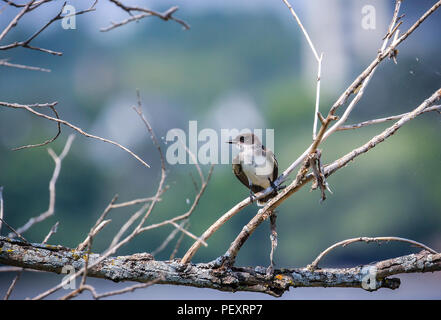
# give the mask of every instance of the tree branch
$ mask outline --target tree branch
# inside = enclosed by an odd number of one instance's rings
[[[234,267],[230,269],[215,269],[206,264],[195,264],[184,265],[175,261],[156,261],[150,254],[144,253],[134,254],[130,256],[107,257],[98,264],[88,269],[87,276],[108,279],[116,282],[125,281],[133,281],[144,283],[155,281],[159,284],[171,284],[213,289],[232,292],[241,291],[259,292],[279,297],[291,287],[339,287],[362,288],[370,291],[382,288],[396,289],[400,284],[400,280],[387,278],[393,275],[404,273],[432,272],[441,270],[441,254],[432,254],[426,251],[382,261],[368,265],[349,268],[328,268],[311,271],[307,268],[296,268],[275,270],[274,276],[266,276],[264,267]],[[83,268],[86,262],[84,257],[86,252],[78,251],[60,246],[54,246],[39,244],[28,244],[15,240],[0,237],[0,263],[31,269],[49,272],[60,273],[64,265],[71,265],[77,270]],[[375,286],[365,287],[363,283],[371,274],[373,267],[376,271],[375,278]],[[101,257],[97,254],[89,254],[90,265]]]
[[[338,131],[342,131],[347,130],[356,129],[370,125],[382,123],[389,121],[396,120],[400,119],[409,114],[410,113],[405,113],[398,115],[392,116],[376,119],[366,121],[355,124],[349,125],[341,126],[336,130]],[[423,110],[421,113],[424,113],[434,111],[441,113],[441,105],[434,105],[436,106],[429,107]]]
[[[32,107],[39,107],[48,105],[50,104],[27,105],[23,105],[15,103],[0,102],[0,107],[5,107],[18,109],[22,109],[26,110],[35,115],[42,118],[62,124],[78,132],[84,136],[114,145],[118,147],[128,153],[137,160],[143,165],[148,168],[151,168],[148,164],[137,155],[127,148],[120,144],[114,141],[90,134],[84,131],[80,128],[74,125],[67,121],[49,116],[39,112],[35,111]]]
[[[309,159],[306,159],[295,180],[280,192],[259,211],[242,230],[230,246],[227,252],[214,263],[221,265],[225,263],[232,265],[238,252],[241,247],[258,226],[269,217],[270,213],[283,203],[287,199],[299,190],[314,178],[314,173],[307,174],[308,168],[305,164],[309,163]],[[405,114],[401,119],[378,135],[370,140],[361,147],[357,148],[326,166],[323,171],[326,178],[360,155],[368,151],[394,134],[404,124],[422,113],[425,109],[429,107],[441,98],[441,87],[427,99],[411,112]],[[201,239],[205,241],[227,221],[250,203],[249,198],[237,204],[220,218],[202,234]],[[182,259],[182,263],[188,263],[202,244],[195,242]],[[326,131],[327,123],[321,127],[317,137],[319,141],[322,134]],[[256,193],[257,197],[265,192]]]
[[[317,266],[321,259],[328,254],[333,250],[338,247],[345,247],[350,244],[357,242],[364,242],[368,243],[373,242],[378,242],[376,243],[394,241],[408,243],[412,245],[423,249],[433,254],[437,254],[439,253],[423,244],[413,240],[397,237],[374,237],[376,238],[368,237],[357,237],[359,238],[354,238],[341,241],[331,246],[322,252],[308,267],[309,269],[313,270],[317,268]]]
[[[14,64],[7,61],[7,59],[3,59],[1,60],[0,61],[0,66],[12,67],[13,68],[24,69],[36,71],[47,72],[51,72],[51,70],[49,69],[39,67],[23,65],[19,64]]]
[[[134,21],[138,21],[146,17],[153,16],[160,18],[162,20],[167,21],[172,20],[182,25],[185,30],[190,29],[190,26],[184,21],[173,16],[173,14],[179,9],[176,5],[161,13],[147,8],[135,6],[129,6],[124,4],[118,0],[108,0],[123,10],[127,12],[130,16],[129,18],[118,23],[112,22],[110,26],[100,29],[101,32],[105,32],[121,26]],[[133,15],[133,12],[142,12],[137,15]]]
[[[72,133],[68,138],[63,150],[59,156],[56,155],[53,150],[49,148],[48,151],[49,154],[52,158],[55,164],[53,174],[49,183],[49,202],[48,209],[44,212],[37,216],[29,219],[27,223],[21,227],[16,230],[20,234],[25,232],[30,229],[34,225],[45,220],[54,214],[55,210],[56,190],[56,183],[58,179],[61,169],[61,165],[63,160],[68,153],[75,137]],[[14,234],[10,233],[8,237],[14,237]]]
[[[274,209],[313,178],[312,174],[307,176],[305,161],[314,154],[320,144],[339,128],[343,125],[354,107],[362,97],[364,90],[377,67],[389,54],[416,29],[420,26],[422,22],[441,6],[441,0],[436,3],[419,18],[402,36],[398,38],[398,31],[395,27],[397,22],[401,18],[398,15],[402,0],[396,0],[394,13],[386,35],[377,57],[354,81],[351,85],[340,97],[330,109],[326,118],[322,117],[318,111],[316,115],[322,123],[320,130],[310,146],[277,178],[274,184],[280,186],[300,163],[305,163],[298,172],[296,179],[286,188],[270,201],[257,214],[243,229],[219,262],[223,264],[227,259],[229,264],[233,262],[239,249],[250,235],[269,215]],[[374,140],[372,145],[363,151],[364,153],[391,135],[403,124],[418,115],[440,98],[441,89],[436,92],[417,109],[403,117],[386,132],[381,135],[382,139]],[[250,199],[244,199],[227,212],[205,231],[200,239],[205,240],[209,237],[233,216],[251,203]],[[195,242],[183,257],[182,262],[188,263],[202,244]],[[352,93],[357,94],[347,108],[340,119],[335,114],[338,108],[343,105]],[[294,11],[287,0],[283,0],[294,16],[308,39],[307,34]],[[272,186],[256,194],[257,200],[273,192]],[[388,42],[395,33],[395,37],[391,44],[387,47]],[[331,121],[339,119],[336,123],[328,129]],[[316,53],[313,45],[309,40],[312,50]],[[330,170],[325,175],[331,174],[335,171]],[[319,64],[321,59],[315,54]]]
[[[63,16],[62,14],[64,9],[66,5],[66,2],[64,2],[58,14],[50,20],[42,27],[38,30],[26,40],[22,41],[16,41],[7,45],[0,46],[0,50],[7,50],[18,47],[21,47],[39,51],[59,56],[63,53],[55,51],[38,47],[31,46],[30,43],[48,27],[53,23],[58,20],[72,16],[80,15],[88,12],[95,11],[95,6],[98,0],[95,0],[91,7],[85,10],[79,11],[72,14],[67,15]],[[3,31],[0,35],[0,42],[3,38],[10,30],[13,27],[17,24],[19,19],[23,17],[23,15],[31,11],[41,4],[49,1],[41,1],[35,4],[35,0],[33,0],[26,4],[23,8],[19,13],[10,23]]]

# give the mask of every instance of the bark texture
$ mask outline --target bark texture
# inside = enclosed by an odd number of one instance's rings
[[[128,256],[108,257],[98,265],[88,270],[88,276],[109,279],[116,282],[127,281],[146,282],[161,278],[157,283],[209,288],[224,291],[247,291],[264,293],[279,297],[291,287],[347,287],[360,288],[370,291],[374,291],[380,288],[397,289],[400,284],[400,280],[389,276],[404,273],[431,272],[441,270],[441,254],[432,254],[425,251],[382,261],[367,265],[348,268],[326,268],[313,270],[307,267],[301,268],[276,269],[272,275],[268,276],[264,267],[247,267],[213,268],[212,264],[181,264],[178,259],[167,261],[157,261],[148,253],[139,253]],[[32,244],[0,236],[0,263],[7,265],[56,273],[61,273],[63,266],[71,265],[77,270],[84,266],[86,256],[86,252],[59,246],[55,246],[44,244]],[[99,254],[91,254],[89,264],[99,258]]]

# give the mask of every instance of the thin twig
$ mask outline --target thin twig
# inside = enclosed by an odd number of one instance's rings
[[[47,140],[42,143],[36,144],[27,145],[19,147],[13,149],[13,151],[16,151],[24,149],[37,147],[44,146],[51,143],[57,139],[61,133],[61,124],[59,123],[57,123],[57,131],[56,135],[52,138]],[[49,105],[46,107],[50,108],[56,117],[58,120],[59,118],[59,117],[58,113],[55,108],[55,105],[58,103],[54,103]]]
[[[61,56],[63,53],[51,50],[33,46],[29,44],[48,27],[53,23],[58,20],[66,18],[83,14],[88,12],[95,11],[95,6],[98,0],[95,0],[91,7],[87,9],[63,16],[62,14],[67,2],[64,2],[58,14],[50,20],[42,27],[38,30],[26,40],[20,42],[16,41],[8,45],[0,46],[0,50],[8,50],[13,48],[20,47],[26,48],[52,54],[54,55]],[[30,1],[11,22],[9,26],[0,34],[0,41],[9,31],[11,27],[15,26],[20,18],[27,12],[31,11],[30,7],[34,2],[35,0]]]
[[[182,25],[185,30],[190,29],[190,26],[184,21],[180,19],[174,17],[173,15],[178,9],[177,5],[170,8],[163,13],[158,12],[147,8],[135,6],[128,6],[124,4],[118,0],[108,0],[113,3],[120,8],[128,13],[131,17],[125,20],[118,23],[113,23],[109,27],[103,28],[100,31],[104,32],[112,29],[126,24],[133,21],[138,21],[138,20],[148,16],[154,16],[166,21],[172,20]],[[132,12],[142,12],[143,14],[133,16]]]
[[[183,233],[181,233],[180,237],[179,237],[173,250],[171,254],[170,255],[169,259],[172,260],[174,259],[177,253],[184,238],[185,234]],[[186,229],[188,229],[190,225],[190,223],[187,223],[187,225],[183,227]]]
[[[174,228],[170,234],[168,236],[156,249],[151,252],[152,255],[155,256],[166,248],[168,244],[172,241],[179,232],[181,230],[178,228]],[[184,227],[188,224],[188,220],[184,220],[179,224],[180,228],[186,228]]]
[[[323,57],[323,53],[319,56],[313,44],[307,31],[301,22],[300,19],[291,5],[287,0],[283,0],[283,1],[290,11],[303,33],[308,43],[317,62],[318,66],[317,76],[316,97],[314,117],[313,130],[313,140],[317,139],[316,138],[317,127],[317,123],[319,111],[320,89],[321,71]]]
[[[53,0],[42,0],[38,1],[34,1],[33,5],[29,8],[27,12],[31,12],[33,10],[37,8],[41,5],[45,3],[55,1]],[[2,1],[11,6],[18,8],[22,8],[26,6],[28,4],[18,4],[9,0],[2,0]]]
[[[12,28],[16,26],[21,17],[28,12],[29,7],[33,4],[35,0],[32,0],[26,4],[23,8],[11,21],[8,25],[2,32],[0,35],[0,42]]]
[[[8,236],[10,237],[8,238],[13,238],[14,236],[14,234],[23,241],[27,243],[28,244],[30,244],[30,242],[25,239],[21,234],[12,227],[2,218],[0,218],[0,221],[4,224],[5,224],[7,228],[9,228],[11,232]]]
[[[232,208],[224,214],[215,222],[202,234],[200,238],[205,241],[209,238],[223,225],[243,209],[251,203],[250,198],[248,197],[237,204]],[[200,241],[196,241],[187,251],[181,260],[181,263],[185,264],[190,262],[190,261],[202,244]]]
[[[153,201],[154,199],[154,197],[149,197],[145,198],[141,198],[128,201],[120,203],[114,204],[112,206],[113,209],[119,208],[132,206],[138,204],[140,204]],[[159,199],[158,197],[157,201],[161,201],[160,197]]]
[[[23,69],[35,71],[47,72],[51,72],[51,70],[49,69],[39,67],[23,65],[21,64],[16,64],[10,63],[5,59],[1,60],[0,61],[0,66],[12,67],[13,68]]]
[[[317,131],[318,120],[320,112],[319,108],[320,100],[320,93],[321,73],[322,63],[323,57],[323,53],[321,53],[318,63],[317,83],[316,90],[316,96],[315,111],[314,115],[313,132],[313,140],[315,140]]]
[[[53,234],[57,232],[57,227],[58,229],[59,222],[56,222],[52,227],[49,232],[45,238],[42,243],[44,244],[48,243],[47,242]]]
[[[184,228],[172,221],[169,223],[171,224],[176,228],[178,229],[185,234],[192,238],[198,242],[200,241],[204,246],[208,246],[206,242],[200,238],[194,235],[190,232]]]
[[[189,218],[195,209],[207,186],[213,171],[214,166],[211,166],[210,170],[204,183],[203,183],[199,192],[196,196],[190,208],[187,212],[183,214],[167,220],[162,221],[162,222],[146,226],[139,229],[139,232],[144,232],[148,230],[154,229],[169,224],[174,224],[179,221],[185,220],[185,219]],[[205,240],[202,236],[201,238],[195,237],[199,240],[196,242],[201,244],[206,241]]]
[[[342,131],[347,130],[356,129],[370,125],[382,123],[393,120],[397,120],[402,118],[407,115],[411,112],[405,113],[393,116],[365,121],[360,123],[349,125],[341,126],[336,130],[338,131]],[[437,105],[426,108],[420,113],[424,113],[434,111],[440,112],[441,110],[441,105]]]
[[[415,246],[423,249],[428,251],[433,254],[437,254],[436,251],[421,243],[409,239],[397,237],[358,237],[341,241],[331,246],[318,255],[317,257],[307,268],[311,270],[315,270],[317,268],[318,264],[322,258],[328,254],[333,250],[338,247],[344,247],[350,244],[357,242],[364,242],[368,243],[373,242],[388,242],[393,241],[409,243]]]
[[[107,27],[104,27],[99,30],[102,32],[106,32],[118,27],[120,27],[133,21],[138,21],[146,17],[148,17],[152,15],[149,13],[142,13],[128,18],[119,22],[111,22],[111,25]]]
[[[330,109],[329,114],[334,115],[338,108],[344,104],[353,93],[359,93],[360,86],[364,83],[367,84],[365,80],[382,61],[401,43],[410,35],[432,14],[441,6],[441,0],[440,0],[429,9],[401,36],[395,40],[385,49],[380,51],[378,55],[371,63],[352,83],[337,100]],[[282,184],[292,172],[307,156],[310,153],[312,145],[311,145],[281,174],[275,182],[276,186]],[[340,121],[327,131],[322,140],[326,140],[339,126],[341,126],[346,119],[344,121]],[[349,113],[358,101],[361,95],[358,95],[358,98],[353,98],[355,99],[349,109],[344,116],[349,116]],[[262,198],[272,192],[272,188],[268,188],[261,194]],[[392,21],[398,21],[400,17],[398,17],[394,14]],[[396,6],[398,6],[401,1],[397,1]],[[391,24],[388,30],[392,29]],[[385,39],[386,42],[389,39]]]
[[[124,234],[133,224],[146,210],[149,205],[146,204],[143,206],[130,217],[126,222],[120,229],[114,237],[112,241],[107,250],[109,250],[117,245]]]
[[[300,20],[298,16],[291,5],[287,0],[283,0],[283,1],[290,11],[293,16],[300,27],[312,51],[317,62],[320,62],[320,58],[308,34],[306,30]]]
[[[18,272],[17,273],[11,284],[6,293],[4,297],[4,300],[8,300],[12,292],[16,285],[16,284],[20,277],[23,269]]]
[[[22,270],[24,271],[35,272],[43,272],[45,271],[30,269],[24,269],[20,267],[10,266],[3,266],[1,267],[0,268],[0,272],[18,272]]]
[[[99,294],[97,294],[95,289],[91,286],[87,285],[88,286],[84,285],[84,289],[89,290],[92,294],[93,298],[97,300],[103,298],[111,296],[118,295],[126,293],[135,291],[135,290],[149,287],[163,280],[163,279],[162,275],[160,278],[150,281],[146,283],[136,284],[119,290],[111,291]]]
[[[325,175],[328,176],[333,173],[337,170],[347,165],[351,161],[360,155],[367,152],[390,137],[406,123],[414,118],[419,115],[423,113],[424,110],[432,105],[441,98],[441,88],[433,93],[429,98],[424,101],[416,108],[401,118],[391,126],[387,128],[377,135],[361,146],[353,150],[332,163],[324,167]]]
[[[148,168],[151,168],[148,164],[137,155],[127,148],[122,145],[118,143],[108,139],[102,138],[98,136],[90,134],[84,131],[80,128],[72,124],[67,121],[48,116],[44,114],[38,112],[32,109],[32,105],[22,105],[14,103],[0,102],[0,106],[12,108],[23,109],[27,110],[35,115],[46,119],[52,121],[62,124],[72,129],[89,138],[92,138],[104,142],[114,145],[127,152],[137,160],[143,165]]]
[[[56,183],[58,179],[61,170],[61,166],[62,162],[70,150],[73,141],[75,137],[72,133],[68,138],[63,150],[59,156],[56,155],[53,150],[49,148],[48,151],[49,154],[52,158],[55,164],[53,174],[49,183],[49,205],[47,210],[39,215],[28,220],[26,224],[17,229],[19,233],[23,233],[30,229],[34,225],[39,222],[43,221],[53,215],[55,211],[56,191]],[[11,234],[10,237],[14,237]]]
[[[83,251],[89,244],[92,240],[105,226],[111,222],[111,219],[107,219],[109,220],[104,220],[90,231],[88,235],[84,241],[78,245],[77,250],[79,251]]]

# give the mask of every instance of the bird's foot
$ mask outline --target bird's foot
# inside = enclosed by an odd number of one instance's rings
[[[256,199],[256,197],[254,193],[250,190],[250,196],[249,194],[250,199],[250,202],[253,203]]]
[[[271,181],[268,177],[268,179],[270,183],[271,188],[277,193],[279,191],[285,188],[287,187],[283,185],[277,185],[273,183],[275,182]]]

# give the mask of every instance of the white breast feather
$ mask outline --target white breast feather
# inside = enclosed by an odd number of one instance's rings
[[[243,154],[242,169],[246,175],[251,181],[253,185],[257,185],[267,189],[270,185],[269,178],[272,179],[272,175],[274,166],[274,161],[269,161],[262,155],[254,155],[253,150],[244,150]]]

